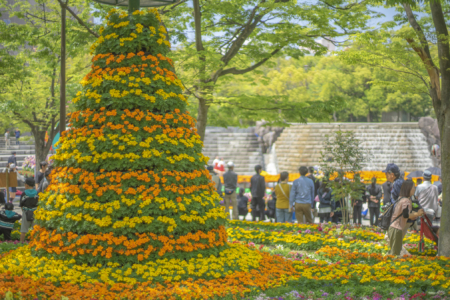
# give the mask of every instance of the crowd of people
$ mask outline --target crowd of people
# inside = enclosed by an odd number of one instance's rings
[[[20,242],[24,244],[27,232],[32,229],[34,221],[34,211],[38,208],[39,194],[45,192],[50,182],[50,174],[52,170],[51,166],[49,167],[47,162],[44,161],[40,163],[40,168],[36,175],[36,180],[32,177],[26,178],[19,173],[16,166],[17,162],[16,157],[16,152],[13,152],[10,158],[9,156],[7,167],[2,172],[16,173],[18,181],[22,181],[25,188],[23,192],[19,192],[16,187],[9,187],[9,200],[4,196],[7,194],[0,190],[0,202],[3,202],[4,207],[0,212],[0,233],[6,241],[11,240],[11,233],[14,227],[14,223],[19,220],[21,220],[20,235]],[[22,214],[15,212],[13,201],[18,193],[20,193],[19,206]]]
[[[299,169],[300,177],[289,184],[289,172],[280,172],[279,180],[273,188],[269,189],[264,177],[260,175],[263,168],[259,165],[255,166],[255,172],[250,181],[250,192],[246,193],[244,188],[238,188],[238,176],[234,171],[234,162],[227,162],[227,170],[223,172],[223,181],[224,187],[222,195],[222,184],[216,166],[207,166],[210,172],[217,189],[224,199],[223,203],[229,218],[234,220],[245,219],[250,210],[253,221],[262,221],[268,219],[274,222],[293,222],[294,218],[300,223],[314,223],[315,217],[319,217],[319,222],[348,223],[350,214],[355,225],[362,225],[362,214],[368,214],[370,226],[378,226],[380,216],[382,208],[392,206],[393,210],[391,222],[387,234],[392,254],[399,256],[403,239],[407,231],[411,227],[417,230],[417,219],[425,214],[433,221],[434,229],[437,235],[441,212],[442,185],[441,180],[431,183],[432,175],[430,171],[423,171],[423,180],[417,180],[417,185],[410,179],[406,180],[397,165],[389,163],[384,171],[387,181],[381,185],[377,185],[377,178],[372,178],[367,186],[357,173],[353,179],[356,187],[352,196],[344,199],[336,199],[328,177],[324,175],[320,180],[315,176],[316,170],[312,167],[301,166]],[[363,212],[364,203],[367,203],[367,211]],[[233,209],[230,215],[230,207]],[[342,213],[348,211],[347,215]]]

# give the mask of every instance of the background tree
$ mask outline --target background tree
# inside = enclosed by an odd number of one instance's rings
[[[372,67],[365,65],[350,65],[335,56],[306,56],[298,59],[286,58],[280,58],[261,67],[256,71],[243,75],[236,75],[235,80],[217,85],[214,100],[209,109],[213,111],[207,125],[214,126],[251,126],[257,121],[263,119],[279,126],[289,126],[289,122],[305,122],[307,116],[308,121],[369,122],[381,121],[382,112],[405,110],[417,117],[428,115],[432,107],[430,102],[426,95],[418,95],[413,91],[398,91],[395,86],[398,79],[391,71]],[[191,112],[196,111],[195,101],[191,106]],[[272,110],[265,109],[271,105],[275,108]],[[391,81],[391,86],[384,84]]]
[[[189,94],[198,99],[198,110],[197,127],[202,140],[207,123],[209,106],[213,103],[217,85],[229,80],[237,80],[234,76],[252,72],[273,58],[285,56],[296,58],[312,52],[319,54],[326,52],[326,48],[315,41],[320,37],[331,40],[341,36],[350,34],[365,27],[366,22],[372,13],[366,8],[365,1],[357,2],[347,2],[342,0],[303,2],[298,2],[283,0],[272,0],[268,1],[254,0],[249,1],[239,0],[219,1],[193,0],[193,8],[182,2],[173,10],[167,9],[164,20],[167,27],[171,29],[169,34],[174,37],[183,51],[176,51],[177,70],[182,69],[181,76]],[[190,29],[194,29],[195,43],[190,41],[184,32]],[[275,105],[257,108],[270,111],[280,109]],[[300,109],[295,113],[304,118]]]
[[[439,248],[438,255],[450,256],[450,186],[449,182],[450,178],[450,70],[450,53],[449,36],[446,15],[450,7],[449,2],[433,1],[418,2],[414,1],[400,1],[392,0],[387,3],[396,7],[399,14],[384,27],[402,26],[401,30],[395,31],[377,31],[376,36],[386,36],[381,44],[368,34],[355,37],[362,41],[363,49],[347,58],[350,62],[354,61],[358,63],[366,61],[371,64],[378,62],[380,67],[389,68],[404,77],[404,81],[411,80],[411,84],[405,86],[415,85],[413,80],[419,80],[423,83],[418,89],[426,90],[431,98],[440,131],[441,143],[441,160],[443,188],[443,208],[441,224]],[[385,65],[383,59],[389,62],[389,66]]]
[[[326,140],[321,151],[320,168],[330,178],[335,178],[338,180],[329,180],[329,187],[333,190],[334,200],[340,202],[340,210],[342,214],[342,222],[346,224],[349,218],[348,203],[346,203],[349,196],[358,198],[360,195],[361,182],[355,182],[346,178],[346,174],[350,174],[355,175],[362,170],[366,159],[364,153],[360,147],[360,141],[354,135],[353,131],[343,131],[339,130],[331,135],[326,135]]]
[[[36,158],[38,162],[46,159],[53,139],[58,130],[54,129],[59,120],[60,60],[60,38],[61,34],[60,7],[57,1],[40,1],[35,4],[31,4],[27,1],[16,1],[12,4],[7,1],[1,0],[0,5],[3,15],[8,15],[8,18],[19,20],[17,23],[13,22],[8,25],[4,22],[0,22],[0,42],[3,47],[0,51],[0,60],[2,64],[0,70],[0,110],[28,126],[34,136],[36,147]],[[85,68],[89,67],[89,61],[86,56],[89,50],[87,45],[91,43],[94,37],[85,26],[91,16],[81,4],[81,0],[72,4],[79,4],[77,19],[72,16],[67,19],[67,75],[66,79],[68,100],[73,97]],[[50,142],[46,144],[44,139],[47,131]],[[80,19],[85,24],[80,26]]]

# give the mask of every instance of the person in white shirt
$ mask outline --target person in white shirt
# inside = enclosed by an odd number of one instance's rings
[[[425,171],[423,174],[424,182],[418,186],[416,190],[415,195],[419,202],[419,203],[425,211],[428,209],[433,210],[436,218],[440,214],[439,209],[440,211],[440,206],[438,200],[439,193],[438,191],[438,187],[432,184],[431,181],[432,175],[430,171]]]

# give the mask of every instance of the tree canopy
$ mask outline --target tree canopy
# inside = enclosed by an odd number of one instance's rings
[[[210,105],[215,101],[214,97],[217,86],[231,80],[235,80],[234,76],[246,74],[256,70],[273,58],[286,56],[298,58],[311,53],[318,55],[326,52],[327,48],[316,42],[319,37],[332,41],[366,27],[367,20],[376,13],[370,11],[364,2],[348,2],[343,0],[325,1],[296,1],[278,0],[263,1],[251,0],[207,1],[193,0],[193,7],[182,1],[164,10],[164,21],[172,41],[178,44],[178,48],[183,50],[174,53],[178,72],[187,89],[187,92],[198,100],[198,133],[203,137]],[[309,110],[296,110],[300,120],[308,117]],[[275,107],[266,107],[268,111],[279,109]]]
[[[0,109],[3,113],[7,113],[15,119],[28,125],[35,139],[37,161],[45,160],[52,143],[45,144],[45,135],[48,130],[50,142],[58,131],[54,128],[59,121],[59,104],[61,48],[60,40],[61,34],[61,26],[60,7],[57,1],[47,0],[32,4],[27,1],[21,0],[12,2],[1,0],[0,5],[3,16],[12,19],[12,23],[0,22],[0,42],[3,46],[0,50]],[[68,99],[72,98],[82,76],[82,70],[90,66],[86,55],[89,51],[89,45],[94,37],[87,26],[88,20],[91,16],[88,6],[84,5],[82,1],[76,1],[71,4],[76,6],[77,18],[70,15],[67,19],[67,78],[66,82]],[[86,22],[81,26],[80,22]]]
[[[307,121],[337,121],[341,122],[362,121],[367,122],[381,121],[382,112],[395,112],[401,109],[416,117],[429,115],[432,108],[431,101],[428,94],[418,93],[418,89],[414,90],[398,90],[397,86],[403,79],[386,69],[375,68],[367,65],[350,65],[336,56],[332,55],[322,57],[306,56],[299,59],[281,58],[272,63],[262,67],[258,71],[244,75],[236,76],[235,80],[217,86],[215,96],[210,108],[211,117],[208,124],[214,126],[242,126],[254,124],[254,122],[263,119],[276,125],[287,126],[289,122],[303,122],[307,120],[301,116],[308,116]],[[268,109],[272,105],[272,110]]]

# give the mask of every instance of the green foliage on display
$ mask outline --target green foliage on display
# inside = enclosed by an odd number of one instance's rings
[[[340,207],[338,208],[342,214],[342,222],[346,224],[349,216],[348,201],[349,196],[353,199],[360,199],[361,195],[361,189],[365,190],[364,185],[360,182],[359,177],[355,176],[354,180],[350,180],[345,177],[346,173],[352,173],[357,175],[363,168],[367,158],[362,148],[360,148],[360,141],[355,136],[354,132],[350,131],[344,131],[338,130],[331,135],[327,135],[321,151],[320,166],[326,177],[327,186],[332,189],[334,198],[336,202],[340,201]]]

